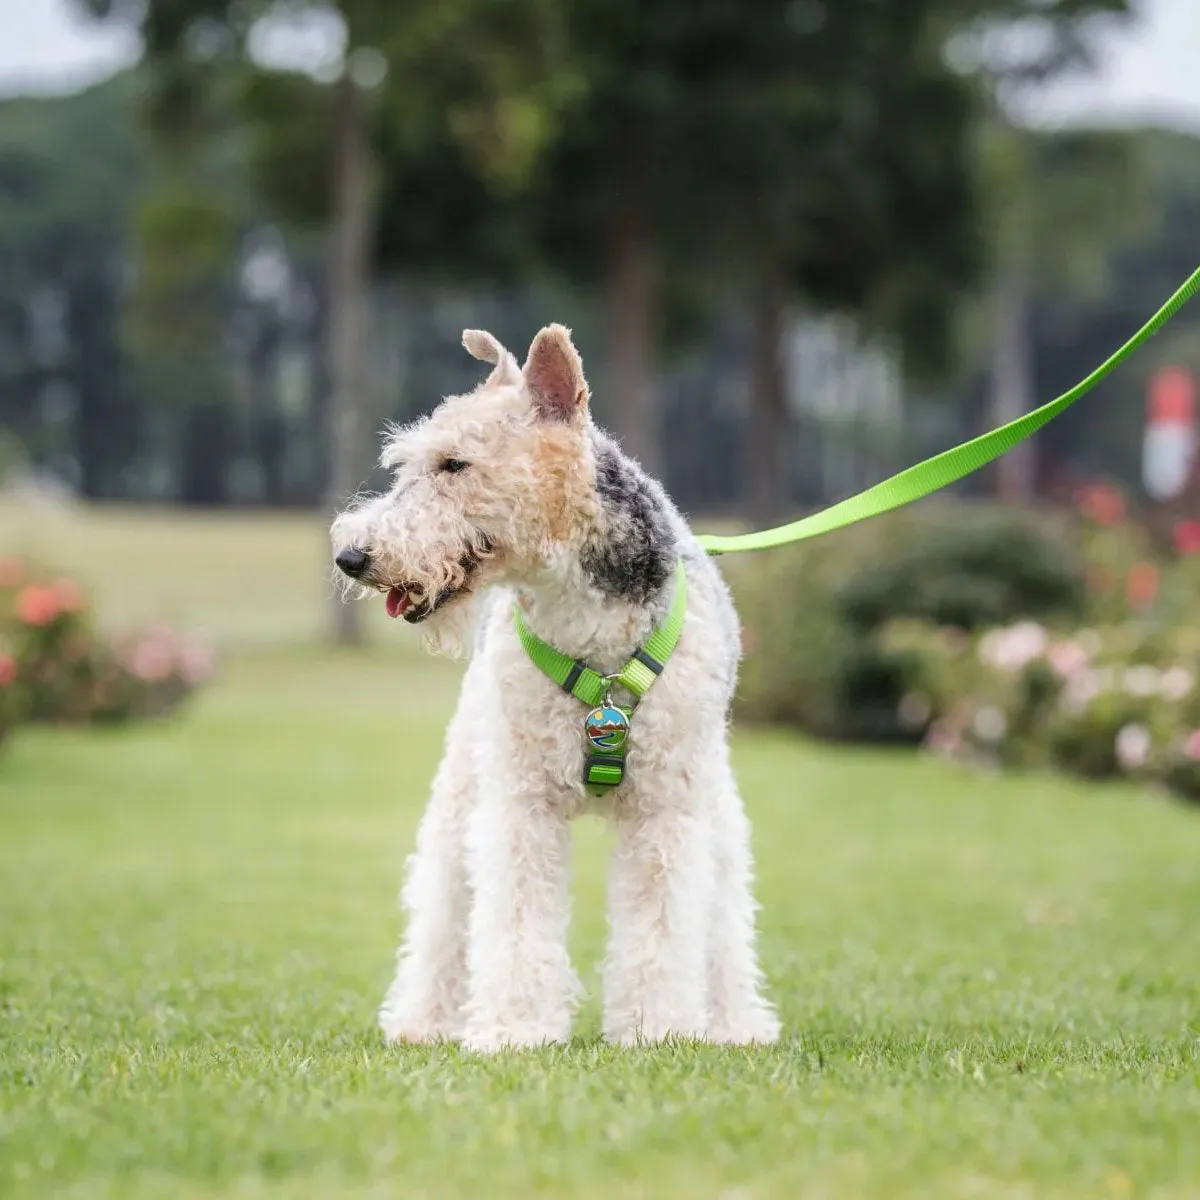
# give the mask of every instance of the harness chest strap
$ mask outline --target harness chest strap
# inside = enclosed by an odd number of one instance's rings
[[[519,608],[514,609],[515,628],[523,646],[533,663],[558,686],[590,708],[583,726],[588,746],[583,780],[598,791],[616,785],[623,780],[629,720],[638,702],[658,677],[676,646],[683,628],[687,599],[687,579],[682,563],[676,562],[675,587],[670,607],[664,619],[616,674],[607,676],[559,651],[538,637],[525,623]],[[626,709],[611,702],[611,688],[620,684],[633,698],[633,705]]]

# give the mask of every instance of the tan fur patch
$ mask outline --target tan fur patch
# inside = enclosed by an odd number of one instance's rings
[[[594,488],[594,467],[588,454],[582,452],[578,432],[570,427],[549,427],[544,429],[536,453],[537,507],[544,517],[548,536],[555,541],[574,541],[582,530],[593,523],[598,511]]]

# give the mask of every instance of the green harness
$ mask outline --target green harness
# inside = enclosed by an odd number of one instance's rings
[[[818,536],[899,508],[938,490],[984,466],[1029,437],[1090,390],[1172,318],[1200,289],[1199,267],[1144,326],[1087,377],[1063,395],[1009,423],[907,469],[862,492],[790,525],[738,536],[701,535],[697,540],[709,555],[717,555],[776,547]],[[681,564],[676,567],[676,591],[666,618],[616,676],[605,676],[549,646],[527,628],[518,610],[515,615],[517,631],[530,658],[551,680],[590,707],[584,726],[588,750],[584,781],[598,792],[620,783],[624,776],[625,753],[632,710],[660,673],[679,640],[686,608],[686,578]],[[633,697],[633,705],[627,709],[612,704],[611,687],[620,683]]]
[[[514,609],[516,631],[532,662],[557,685],[590,708],[584,723],[587,754],[583,781],[597,793],[620,783],[624,777],[630,719],[639,701],[658,678],[678,643],[686,614],[687,578],[681,561],[675,568],[675,588],[669,611],[661,622],[616,675],[604,675],[554,648],[530,631],[518,607]],[[633,698],[628,708],[616,705],[611,697],[614,685],[622,686]]]

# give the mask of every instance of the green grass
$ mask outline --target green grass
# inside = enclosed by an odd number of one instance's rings
[[[603,866],[610,838],[597,821],[579,824],[573,950],[590,993],[569,1048],[483,1059],[445,1048],[383,1048],[372,1024],[400,928],[394,897],[453,697],[456,671],[397,648],[395,637],[369,656],[280,648],[231,657],[218,683],[175,723],[120,731],[22,731],[0,759],[0,1196],[233,1197],[481,1196],[1196,1196],[1200,1179],[1200,813],[1126,789],[1101,789],[1042,778],[988,779],[908,757],[813,747],[783,736],[740,732],[735,759],[756,829],[764,961],[788,1031],[781,1046],[759,1051],[682,1047],[616,1052],[600,1043],[596,972],[603,945]],[[225,609],[211,628],[249,631],[270,616],[273,592],[260,611]],[[214,597],[229,583],[218,522],[207,555]],[[295,625],[319,619],[320,595],[307,608],[290,598]],[[177,548],[197,531],[167,526],[165,543]],[[108,571],[81,551],[79,570]]]

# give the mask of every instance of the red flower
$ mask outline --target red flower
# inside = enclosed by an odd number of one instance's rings
[[[1178,553],[1185,556],[1200,553],[1200,520],[1186,519],[1176,523],[1173,533],[1175,547]]]
[[[1129,603],[1136,608],[1145,608],[1152,604],[1158,594],[1160,574],[1157,568],[1152,563],[1137,563],[1130,569],[1126,579],[1126,597]]]
[[[1115,488],[1107,484],[1097,483],[1086,487],[1079,493],[1079,506],[1085,517],[1101,526],[1111,526],[1119,524],[1124,520],[1126,513],[1125,501],[1121,493]]]
[[[10,655],[0,655],[0,687],[7,687],[14,683],[18,674],[18,664],[15,658]]]
[[[59,616],[62,608],[58,594],[54,588],[31,585],[21,591],[16,598],[15,611],[20,620],[29,625],[36,626],[48,626]]]

